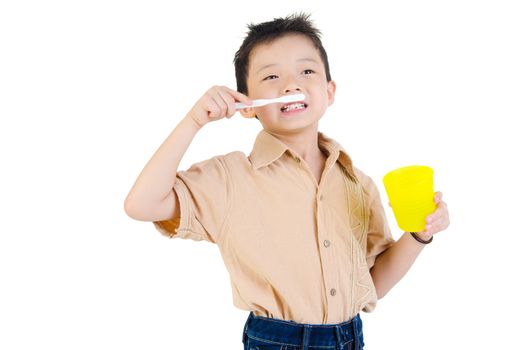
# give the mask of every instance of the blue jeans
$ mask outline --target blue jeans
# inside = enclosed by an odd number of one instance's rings
[[[345,322],[337,324],[304,324],[276,319],[256,316],[251,312],[248,317],[244,329],[242,341],[244,345],[244,350],[362,350],[364,345],[362,326],[362,322],[359,314]]]

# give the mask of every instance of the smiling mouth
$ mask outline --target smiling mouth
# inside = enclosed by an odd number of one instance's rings
[[[302,102],[294,102],[296,103],[291,103],[283,106],[281,109],[282,112],[289,112],[297,110],[301,110],[307,108],[307,104]]]

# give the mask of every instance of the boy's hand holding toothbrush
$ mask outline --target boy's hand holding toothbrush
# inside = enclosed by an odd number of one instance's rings
[[[200,98],[192,108],[187,115],[200,127],[202,127],[209,122],[225,118],[230,118],[239,110],[248,107],[258,107],[273,103],[285,103],[304,100],[304,94],[289,95],[271,99],[260,99],[252,101],[245,95],[237,91],[228,88],[224,86],[213,86]]]

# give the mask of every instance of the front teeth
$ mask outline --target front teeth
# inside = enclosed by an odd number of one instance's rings
[[[294,110],[301,109],[306,107],[306,105],[302,103],[294,103],[296,104],[291,104],[286,106],[280,109],[284,112],[286,112]]]

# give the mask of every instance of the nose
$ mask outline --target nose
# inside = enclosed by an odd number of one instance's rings
[[[288,78],[284,86],[283,91],[284,94],[287,94],[292,92],[297,93],[302,91],[302,89],[300,85],[295,78],[291,77],[289,78]]]

